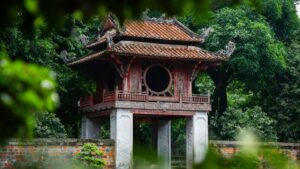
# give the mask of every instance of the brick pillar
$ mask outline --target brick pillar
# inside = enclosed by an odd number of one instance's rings
[[[85,116],[82,116],[81,131],[81,138],[86,139],[100,139],[100,123],[96,121]]]
[[[207,151],[208,145],[208,119],[207,112],[198,112],[196,113],[191,118],[190,116],[187,120],[186,131],[186,155],[187,169],[191,169],[193,165],[193,163],[198,163],[202,162],[205,157]]]
[[[111,139],[115,140],[115,168],[120,169],[131,169],[132,167],[132,162],[133,140],[133,114],[127,109],[116,109],[111,113],[110,118],[111,123],[110,124],[110,135]]]
[[[157,150],[159,158],[164,160],[163,167],[163,169],[171,169],[171,120],[160,120],[158,121],[158,125],[157,146]]]

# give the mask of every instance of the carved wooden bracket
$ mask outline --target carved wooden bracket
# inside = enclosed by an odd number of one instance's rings
[[[112,54],[110,56],[114,61],[115,63],[119,65],[123,65],[123,63],[116,55]]]
[[[121,78],[128,76],[131,66],[133,62],[133,60],[137,57],[132,57],[129,61],[128,63],[123,63],[125,62],[121,61],[119,57],[115,55],[110,55],[111,60],[110,58],[109,60],[111,64],[112,63],[115,68],[119,74]]]
[[[124,72],[124,69],[123,62],[115,55],[110,55],[110,58],[108,60],[114,67],[118,73],[120,77],[121,77],[123,78],[125,70]]]
[[[122,75],[125,77],[128,76],[131,66],[133,62],[133,60],[137,57],[133,56],[135,57],[132,57],[126,67],[126,69],[124,73],[126,74]]]
[[[199,61],[194,65],[191,75],[190,79],[191,77],[191,81],[194,81],[199,71],[199,67],[202,62],[203,61]]]

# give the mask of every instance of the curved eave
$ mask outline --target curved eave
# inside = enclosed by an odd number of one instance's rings
[[[68,66],[72,66],[87,62],[97,59],[102,56],[106,55],[108,53],[105,49],[104,51],[97,52],[81,57],[74,60],[69,61],[67,64]]]
[[[193,60],[198,61],[215,62],[219,62],[228,61],[229,57],[219,55],[205,50],[199,47],[193,46],[184,45],[162,44],[145,42],[127,41],[121,41],[115,44],[110,47],[101,51],[93,53],[71,61],[67,63],[70,66],[77,65],[83,63],[88,62],[103,56],[112,54],[122,56],[133,56],[141,58],[157,59],[174,60]]]

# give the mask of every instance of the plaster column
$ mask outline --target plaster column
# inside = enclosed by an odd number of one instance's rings
[[[163,168],[166,169],[171,169],[171,120],[160,120],[159,119],[158,124],[157,145],[157,150],[159,159],[163,160]]]
[[[85,116],[82,116],[81,129],[81,138],[84,139],[100,139],[100,123],[99,123],[96,121]]]
[[[110,135],[111,139],[115,140],[115,168],[120,169],[128,169],[132,168],[132,162],[133,140],[133,114],[127,109],[115,109],[117,110],[113,110],[110,116]]]
[[[207,151],[208,145],[208,117],[207,112],[198,112],[196,113],[191,118],[190,116],[187,120],[186,131],[186,157],[187,169],[191,169],[194,163],[199,163],[203,161],[205,157]]]

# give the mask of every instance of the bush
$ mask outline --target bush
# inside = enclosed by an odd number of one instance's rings
[[[255,107],[242,109],[243,108],[236,108],[230,107],[225,111],[224,115],[219,118],[220,119],[215,119],[215,125],[218,125],[220,132],[219,132],[222,139],[235,139],[237,132],[238,134],[241,129],[249,129],[253,131],[258,137],[265,141],[276,140],[277,138],[276,132],[274,128],[275,122],[272,118],[268,117],[266,113],[262,111],[260,107],[256,106]]]
[[[34,132],[34,136],[38,138],[67,138],[67,135],[64,126],[58,117],[56,117],[54,113],[44,112],[46,113],[42,113],[39,117],[38,115],[37,121]]]
[[[102,158],[103,154],[98,148],[95,144],[91,143],[86,143],[85,145],[84,143],[82,150],[81,148],[81,152],[77,154],[76,158],[81,161],[82,161],[84,165],[90,168],[103,168],[103,167],[105,163],[103,159]]]

